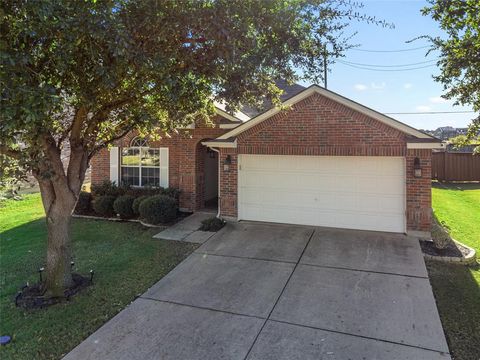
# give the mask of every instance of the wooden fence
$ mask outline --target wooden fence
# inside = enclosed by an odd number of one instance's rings
[[[432,178],[441,181],[480,181],[480,155],[472,155],[472,153],[460,153],[436,152],[432,154]]]

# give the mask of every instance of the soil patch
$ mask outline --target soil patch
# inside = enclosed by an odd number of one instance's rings
[[[439,249],[435,247],[433,241],[420,241],[421,248],[423,253],[433,256],[450,257],[456,257],[461,258],[467,256],[470,252],[470,250],[458,243],[453,242],[449,244],[443,249]]]
[[[38,283],[30,286],[26,286],[16,295],[15,302],[16,306],[28,309],[44,308],[64,301],[67,301],[82,290],[93,284],[91,277],[85,277],[76,273],[72,273],[73,282],[73,286],[65,291],[65,297],[49,297],[45,296],[45,290],[42,283]]]

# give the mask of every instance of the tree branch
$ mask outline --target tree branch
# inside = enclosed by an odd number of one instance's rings
[[[111,138],[101,143],[95,147],[93,149],[90,153],[88,157],[89,160],[101,149],[118,140],[122,138],[132,131],[134,127],[132,126],[127,129],[126,129],[118,135]]]
[[[12,149],[4,145],[0,145],[0,154],[4,155],[6,156],[17,160],[20,159],[22,153],[20,151]]]
[[[84,106],[80,106],[76,112],[72,124],[70,134],[70,142],[72,147],[73,147],[79,144],[81,137],[81,133],[82,127],[87,117],[87,110]]]

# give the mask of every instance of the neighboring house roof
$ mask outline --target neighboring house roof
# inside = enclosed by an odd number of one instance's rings
[[[421,148],[426,146],[430,147],[441,147],[441,140],[427,134],[399,121],[367,107],[329,90],[327,90],[317,85],[313,85],[306,88],[287,99],[282,103],[285,105],[293,105],[310,96],[317,93],[377,120],[412,137],[412,141],[406,141],[413,144],[409,148]],[[217,142],[210,144],[208,141],[203,144],[218,147],[221,140],[225,141],[226,139],[235,138],[240,134],[245,131],[280,112],[282,109],[277,107],[268,110],[261,113],[217,138]]]
[[[277,87],[283,91],[282,95],[280,96],[280,100],[283,102],[305,90],[305,87],[301,85],[296,83],[290,84],[283,80],[276,80],[275,83]],[[273,107],[272,103],[268,101],[265,101],[261,109],[256,108],[246,105],[242,107],[242,111],[250,117],[252,118],[269,109]]]
[[[242,106],[241,110],[234,113],[229,113],[226,109],[226,105],[222,102],[215,101],[214,104],[216,108],[217,113],[223,117],[231,121],[236,121],[245,122],[256,116],[261,113],[273,107],[272,103],[266,100],[260,109],[256,108],[246,105]],[[276,80],[275,83],[277,87],[283,91],[282,95],[280,96],[280,100],[283,102],[289,98],[296,95],[306,89],[305,87],[299,84],[294,83],[292,84],[287,83],[285,80]]]
[[[226,107],[224,103],[219,102],[215,101],[214,104],[215,105],[217,114],[231,121],[236,122],[244,122],[250,120],[251,117],[240,111],[238,111],[235,113],[231,114],[226,111]]]

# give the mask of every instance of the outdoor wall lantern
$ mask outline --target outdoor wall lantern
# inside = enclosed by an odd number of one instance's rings
[[[420,163],[420,159],[417,157],[415,157],[414,162],[414,177],[416,178],[420,178],[422,175],[421,167]]]
[[[232,156],[228,155],[227,156],[223,163],[223,167],[224,171],[228,171],[230,170],[230,166],[232,162],[231,157]]]

